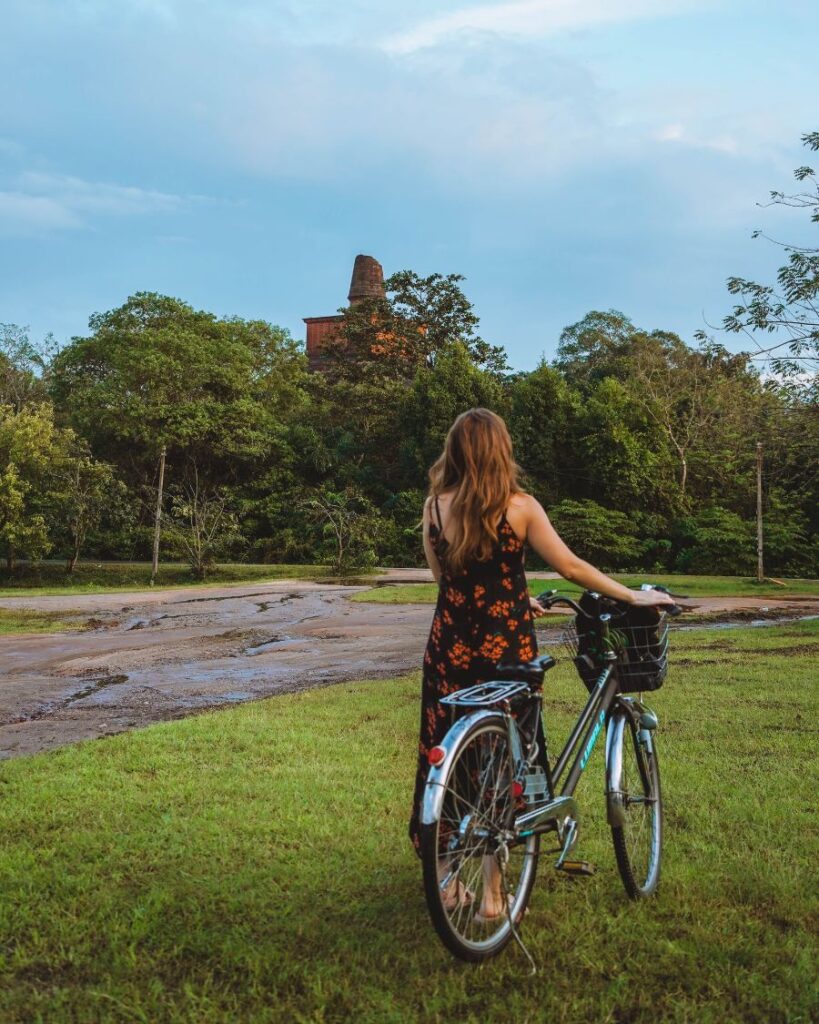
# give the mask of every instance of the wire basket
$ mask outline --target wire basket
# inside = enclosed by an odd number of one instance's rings
[[[571,624],[563,630],[556,643],[573,659],[579,654],[579,639],[577,630],[574,624]]]
[[[640,612],[645,618],[645,610],[635,611],[628,609],[620,615],[613,617],[608,642],[618,655],[617,670],[621,692],[639,692],[655,690],[661,686],[667,674],[668,666],[669,628],[666,613],[657,611],[657,621],[649,623],[639,620]],[[578,631],[576,619],[562,634],[560,643],[572,658],[579,674],[588,688],[592,688],[601,674],[604,664],[597,631],[582,628]]]
[[[662,685],[668,670],[669,628],[666,614],[661,612],[657,624],[647,625],[617,624],[615,643],[619,653],[618,670],[621,692],[649,691],[658,689]]]

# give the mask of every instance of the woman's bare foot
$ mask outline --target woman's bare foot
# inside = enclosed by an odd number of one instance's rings
[[[458,879],[445,889],[442,894],[442,903],[445,910],[450,912],[459,908],[464,908],[470,906],[474,901],[474,893],[469,889]]]
[[[479,923],[492,920],[502,916],[506,913],[503,898],[500,872],[496,859],[491,856],[484,856],[482,865],[483,877],[483,892],[480,907],[474,918]]]
[[[441,892],[442,905],[447,913],[456,909],[470,906],[474,901],[474,894],[460,879],[456,874]],[[439,867],[439,885],[450,871],[449,866]]]

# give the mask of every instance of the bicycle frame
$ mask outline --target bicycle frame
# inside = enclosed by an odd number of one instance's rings
[[[577,809],[574,799],[575,790],[603,728],[608,722],[612,708],[617,698],[617,681],[615,669],[615,655],[610,660],[599,677],[584,707],[553,768],[549,764],[548,754],[544,750],[540,762],[546,773],[553,799],[543,806],[523,812],[514,819],[514,830],[522,840],[534,832],[552,830],[555,822],[566,816],[575,817]],[[510,726],[516,730],[513,721]]]
[[[440,765],[430,768],[423,802],[421,819],[424,824],[434,823],[440,814],[445,794],[443,783],[445,767],[451,758],[456,755],[467,732],[477,720],[504,717],[510,751],[519,778],[532,766],[540,766],[546,775],[550,798],[546,803],[517,814],[506,837],[509,846],[524,841],[533,834],[556,830],[562,840],[562,823],[578,816],[574,793],[604,726],[607,731],[606,754],[606,792],[608,821],[615,826],[622,823],[623,812],[620,785],[621,766],[615,763],[619,740],[628,716],[632,718],[648,738],[657,724],[656,717],[639,700],[618,693],[617,655],[610,651],[605,656],[605,664],[572,731],[552,768],[545,748],[531,764],[524,756],[518,726],[507,698],[516,692],[500,683],[498,702],[486,701],[481,709],[458,719],[442,742],[446,755]],[[457,704],[457,694],[446,702]],[[531,695],[540,704],[540,693]],[[607,615],[603,620],[604,632],[607,627]]]

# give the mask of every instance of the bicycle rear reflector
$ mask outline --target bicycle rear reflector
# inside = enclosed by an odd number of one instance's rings
[[[446,755],[446,751],[444,747],[440,746],[435,746],[429,750],[427,757],[428,757],[428,763],[432,766],[436,766],[442,763]]]

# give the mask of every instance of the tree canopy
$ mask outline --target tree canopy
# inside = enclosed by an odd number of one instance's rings
[[[422,557],[419,526],[428,472],[456,415],[476,405],[494,409],[508,421],[526,486],[542,501],[569,543],[606,569],[749,572],[755,560],[756,443],[763,443],[768,569],[779,574],[816,574],[819,545],[819,423],[814,393],[805,383],[805,356],[817,339],[805,312],[815,300],[816,253],[792,249],[782,286],[784,304],[764,290],[726,322],[729,328],[767,330],[780,321],[802,325],[775,380],[761,376],[749,354],[736,354],[707,338],[692,345],[669,331],[642,328],[619,311],[593,311],[561,332],[555,359],[527,372],[511,372],[502,348],[482,340],[477,316],[457,274],[421,276],[407,269],[388,278],[385,296],[346,307],[320,372],[309,372],[302,346],[281,328],[263,321],[218,317],[172,297],[139,291],[115,309],[91,316],[87,335],[73,339],[57,353],[11,324],[0,329],[0,546],[10,567],[17,558],[64,557],[69,568],[81,557],[142,558],[150,555],[160,449],[166,449],[163,553],[186,558],[200,577],[215,558],[328,562],[343,571],[355,564],[417,564]],[[812,181],[813,172],[803,167],[799,181]]]

